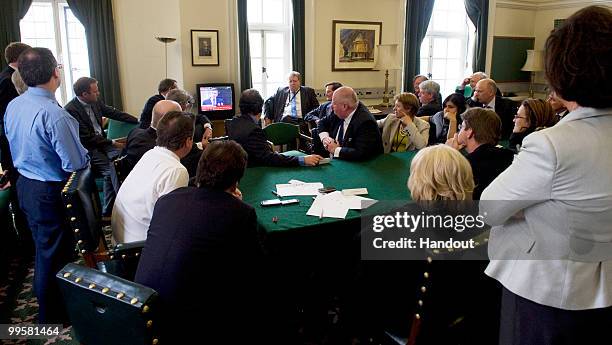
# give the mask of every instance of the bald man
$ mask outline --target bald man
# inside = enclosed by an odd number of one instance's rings
[[[318,136],[315,136],[314,149],[322,154],[335,158],[354,161],[366,160],[383,153],[382,139],[375,119],[363,104],[359,101],[355,92],[351,87],[343,86],[334,91],[332,98],[333,115],[325,117],[319,121],[317,128]]]
[[[127,138],[127,144],[125,149],[126,159],[125,157],[126,171],[131,171],[136,164],[145,153],[156,145],[157,133],[157,126],[162,117],[167,113],[171,111],[181,111],[181,107],[179,103],[169,100],[162,100],[155,103],[152,112],[152,119],[149,128],[146,129],[136,128],[130,132]]]
[[[483,108],[491,109],[495,111],[501,120],[502,126],[502,134],[501,139],[506,140],[509,138],[514,126],[513,120],[514,116],[517,112],[518,104],[510,99],[502,97],[496,94],[498,90],[497,86],[494,80],[487,78],[477,81],[474,91],[474,97],[478,103],[482,105]]]

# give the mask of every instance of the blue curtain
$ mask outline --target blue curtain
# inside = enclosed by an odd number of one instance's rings
[[[75,17],[84,25],[87,41],[91,76],[99,81],[99,85],[103,102],[120,109],[122,108],[122,104],[115,38],[115,33],[112,6],[112,0],[66,0]]]
[[[484,71],[486,67],[487,30],[488,22],[489,0],[464,0],[467,14],[470,19],[476,28],[475,49],[472,63],[474,72],[479,71]]]
[[[19,22],[26,14],[33,0],[2,0],[0,15],[0,54],[2,57],[0,60],[0,70],[4,70],[7,65],[4,55],[4,48],[9,44],[13,42],[19,42],[21,39]]]
[[[252,87],[252,75],[250,57],[250,51],[249,36],[247,14],[247,0],[237,0],[238,22],[238,26],[240,66],[240,76],[241,86],[240,84],[241,92]],[[261,71],[257,71],[259,74]]]
[[[415,75],[419,74],[420,66],[420,46],[426,34],[427,30],[434,6],[434,0],[408,0],[406,6],[405,48],[404,59],[404,81],[403,90],[412,90],[412,81]]]

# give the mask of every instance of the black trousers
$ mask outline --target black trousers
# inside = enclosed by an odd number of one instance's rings
[[[74,254],[74,239],[67,221],[61,197],[61,192],[65,183],[61,182],[43,182],[20,176],[17,182],[17,186],[21,207],[27,218],[35,244],[35,264],[34,283],[33,287],[39,304],[39,323],[64,323],[68,320],[65,310],[63,300],[55,276],[64,265],[72,261]]]
[[[519,296],[503,287],[500,327],[500,345],[568,345],[599,344],[610,343],[612,338],[612,307],[584,310],[566,310],[543,305],[534,302]]]

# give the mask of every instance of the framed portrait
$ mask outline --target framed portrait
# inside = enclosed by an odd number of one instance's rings
[[[218,30],[191,30],[191,39],[192,61],[192,66],[219,66],[219,57]]]
[[[332,71],[367,71],[372,70],[375,65],[377,56],[377,45],[381,44],[382,32],[382,22],[345,21],[333,20],[332,65]]]

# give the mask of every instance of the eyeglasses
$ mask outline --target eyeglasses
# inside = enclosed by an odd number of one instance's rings
[[[520,119],[518,118],[523,119],[527,119],[527,117],[521,116],[519,116],[518,114],[514,116],[514,119]]]

